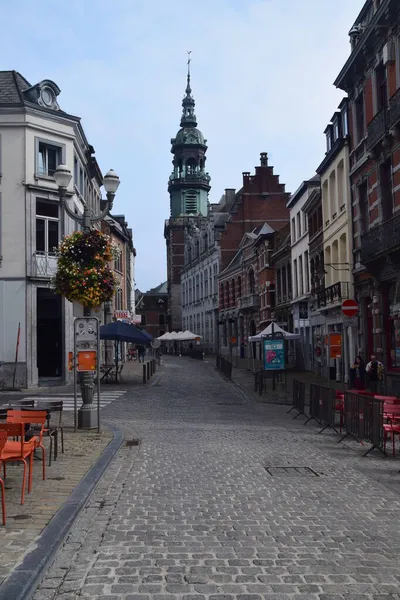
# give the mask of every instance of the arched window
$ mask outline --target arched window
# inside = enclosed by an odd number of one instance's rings
[[[242,287],[241,278],[239,275],[237,285],[238,295],[238,299],[241,299],[242,295]]]
[[[229,286],[229,282],[226,282],[225,285],[225,302],[227,307],[229,307],[230,303],[230,295]]]
[[[195,159],[191,157],[192,158],[188,158],[186,162],[186,174],[189,175],[193,174],[196,172],[197,168],[197,164]]]
[[[236,301],[236,294],[235,285],[235,281],[236,280],[232,279],[231,286],[231,290],[232,304],[235,305]]]
[[[249,273],[248,274],[248,285],[250,295],[255,293],[255,278],[253,269],[250,269]]]
[[[188,190],[185,192],[184,201],[184,209],[185,213],[190,214],[197,214],[198,210],[197,209],[198,201],[197,203],[198,196],[196,191],[194,190]]]

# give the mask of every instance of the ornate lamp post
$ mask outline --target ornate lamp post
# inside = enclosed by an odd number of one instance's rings
[[[82,215],[77,215],[71,210],[66,201],[67,193],[67,189],[72,177],[71,170],[65,165],[59,165],[55,171],[54,178],[58,188],[62,212],[62,232],[64,236],[64,211],[74,221],[82,225],[84,231],[88,231],[94,224],[103,220],[112,209],[115,194],[120,184],[120,180],[117,174],[112,170],[108,171],[103,180],[103,184],[106,191],[107,199],[105,207],[101,213],[97,215],[92,215],[87,202],[84,204],[84,210]],[[92,373],[88,372],[83,372],[80,379],[83,404],[78,414],[78,423],[80,428],[89,428],[93,427],[96,421],[96,411],[93,404],[94,388],[94,381]],[[90,308],[84,307],[84,316],[90,316]]]

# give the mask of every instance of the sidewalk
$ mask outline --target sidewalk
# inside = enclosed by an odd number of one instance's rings
[[[45,436],[44,443],[46,450],[46,481],[42,480],[42,464],[41,460],[34,460],[32,490],[30,494],[26,493],[24,506],[20,504],[22,483],[22,464],[12,463],[7,464],[7,477],[5,481],[5,493],[7,522],[5,527],[0,524],[0,585],[22,559],[60,507],[89,470],[96,462],[113,437],[111,431],[105,426],[99,436],[98,432],[80,431],[74,434],[72,426],[73,414],[65,413],[64,440],[65,452],[61,455],[61,445],[59,440],[59,452],[57,460],[49,467],[48,460],[49,438]],[[41,449],[36,454],[41,459]]]

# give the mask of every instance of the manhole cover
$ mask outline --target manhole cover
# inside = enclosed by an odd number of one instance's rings
[[[266,471],[272,476],[285,477],[319,477],[319,474],[308,467],[265,467]]]
[[[33,518],[28,514],[20,514],[18,515],[10,516],[9,518],[17,520],[25,520]]]
[[[127,440],[126,442],[126,446],[130,447],[137,446],[140,444],[140,440],[138,439],[133,439],[131,440]]]
[[[64,477],[58,476],[60,477],[48,477],[47,479],[51,480],[60,481],[65,480],[65,477]]]

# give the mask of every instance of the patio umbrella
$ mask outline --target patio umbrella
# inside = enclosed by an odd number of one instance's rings
[[[108,340],[112,340],[116,342],[115,345],[116,351],[115,355],[116,367],[116,382],[118,375],[118,357],[117,344],[120,342],[127,342],[148,345],[152,339],[151,335],[130,324],[119,321],[115,321],[100,327],[100,339]]]

